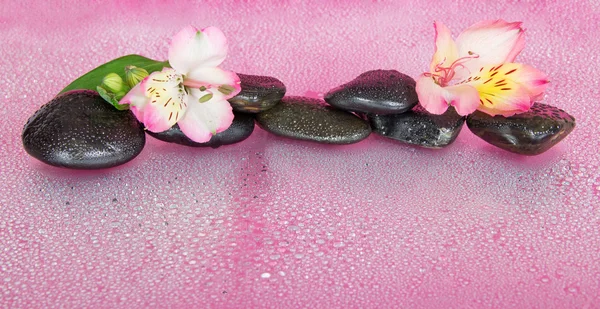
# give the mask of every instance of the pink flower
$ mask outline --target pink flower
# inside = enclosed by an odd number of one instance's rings
[[[192,140],[200,143],[209,141],[214,134],[224,131],[231,125],[233,118],[232,108],[227,100],[240,92],[240,80],[236,73],[218,68],[227,55],[227,41],[224,35],[219,29],[212,27],[206,28],[200,31],[192,26],[188,26],[179,32],[172,40],[169,50],[169,62],[172,68],[165,68],[161,71],[152,73],[144,79],[121,99],[120,104],[130,104],[130,108],[139,121],[143,122],[147,130],[154,132],[161,132],[167,130],[177,123],[183,133]]]
[[[436,49],[428,72],[422,74],[417,80],[416,90],[421,105],[432,114],[443,114],[449,106],[454,106],[460,115],[467,115],[477,110],[493,115],[509,116],[528,111],[534,101],[542,97],[548,82],[546,75],[530,66],[513,62],[524,46],[524,32],[520,22],[509,23],[503,20],[480,22],[471,26],[458,36],[456,42],[452,39],[450,30],[441,23],[435,21],[436,39]]]

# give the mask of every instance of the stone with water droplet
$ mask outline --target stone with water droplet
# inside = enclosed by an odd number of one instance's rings
[[[402,114],[384,115],[368,115],[374,133],[402,142],[428,148],[442,148],[449,145],[454,142],[461,130],[464,122],[464,118],[456,113],[455,109],[451,107],[443,115],[435,115],[427,112],[422,106],[418,105],[410,111]]]
[[[274,134],[295,139],[312,141],[331,144],[349,144],[358,142],[368,137],[371,131],[368,123],[356,116],[350,113],[330,107],[321,100],[303,97],[284,97],[280,103],[271,109],[257,114],[257,122],[263,129]]]
[[[142,150],[145,144],[145,134],[142,126],[130,111],[119,111],[101,98],[97,92],[88,90],[74,90],[59,95],[43,106],[30,118],[23,129],[22,140],[24,148],[30,155],[43,162],[51,165],[75,169],[98,169],[112,167],[128,162],[138,155]]]
[[[552,106],[536,102],[528,112],[523,113],[508,117],[498,116],[491,116],[483,112],[477,111],[467,117],[467,124],[469,128],[473,133],[487,142],[497,147],[514,153],[526,155],[537,155],[546,151],[555,145],[567,136],[575,128],[575,118],[564,111]]]
[[[228,100],[232,106],[234,111],[249,113],[258,113],[269,109],[276,105],[284,96],[286,92],[286,87],[281,81],[273,77],[239,74],[241,90],[236,96]]]
[[[166,142],[179,144],[192,147],[208,147],[217,148],[224,145],[228,145],[241,142],[249,137],[252,133],[254,129],[254,116],[249,114],[234,112],[234,119],[230,127],[224,131],[212,136],[208,142],[204,143],[198,143],[188,138],[181,130],[177,124],[165,131],[156,133],[155,132],[147,131],[149,135],[155,138]]]
[[[406,112],[413,108],[418,102],[418,98],[415,89],[416,84],[413,78],[394,70],[374,70],[363,73],[348,83],[337,87],[329,91],[325,96],[325,101],[331,105],[344,110],[355,112],[379,114],[397,114]]]

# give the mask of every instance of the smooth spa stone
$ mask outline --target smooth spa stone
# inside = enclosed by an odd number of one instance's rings
[[[286,87],[281,81],[273,77],[265,76],[260,76],[240,74],[238,73],[241,83],[241,92],[234,97],[228,100],[232,106],[234,111],[249,113],[258,113],[269,109],[276,105],[284,96],[286,92]]]
[[[465,117],[458,115],[452,106],[443,115],[435,115],[428,112],[420,105],[416,105],[412,110],[402,114],[382,115],[367,115],[374,133],[405,143],[416,145],[427,148],[442,148],[449,145],[455,141],[461,130],[464,122]]]
[[[130,161],[141,152],[145,144],[145,134],[142,126],[130,111],[121,111],[117,110],[98,95],[95,91],[85,90],[74,90],[59,95],[43,106],[30,118],[23,129],[22,140],[25,150],[33,157],[45,163],[56,166],[77,169],[97,169],[113,167]]]
[[[252,133],[254,129],[254,116],[250,114],[246,114],[238,112],[234,112],[234,118],[230,127],[224,131],[216,134],[207,143],[198,143],[191,140],[182,132],[177,124],[166,131],[158,133],[147,131],[148,134],[155,138],[166,142],[184,145],[194,147],[208,147],[217,148],[224,145],[228,145],[238,143],[248,138]]]
[[[374,70],[363,73],[348,83],[337,87],[329,91],[325,96],[325,101],[331,105],[344,110],[370,114],[396,114],[403,113],[412,109],[418,102],[418,98],[415,89],[415,80],[411,77],[394,70]]]
[[[515,153],[525,155],[537,155],[546,151],[566,137],[575,128],[575,118],[564,111],[552,106],[536,102],[529,111],[509,117],[497,116],[491,116],[482,112],[477,111],[467,117],[467,125],[472,132],[487,142],[502,149]]]
[[[304,97],[284,97],[278,105],[267,111],[257,114],[257,122],[263,129],[274,134],[294,139],[313,141],[321,143],[334,144],[349,144],[358,142],[369,136],[371,130],[367,122],[350,113],[329,106],[322,100]]]

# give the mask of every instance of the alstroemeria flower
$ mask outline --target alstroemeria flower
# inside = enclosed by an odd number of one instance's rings
[[[542,97],[548,82],[546,75],[530,66],[513,62],[524,46],[524,32],[520,22],[509,23],[503,20],[480,22],[470,27],[458,36],[456,42],[452,39],[450,30],[441,23],[435,21],[436,39],[436,50],[431,63],[429,71],[421,75],[417,80],[416,89],[420,103],[430,113],[443,114],[449,106],[454,106],[459,115],[467,115],[479,110],[493,116],[498,115],[509,116],[529,110],[534,101]]]
[[[178,33],[172,40],[169,50],[168,60],[172,68],[165,68],[159,72],[154,72],[145,78],[137,85],[121,100],[119,104],[130,104],[130,108],[139,121],[144,123],[147,130],[154,132],[161,132],[167,130],[177,123],[184,134],[192,140],[200,143],[209,141],[212,135],[225,130],[231,125],[233,118],[232,108],[227,100],[241,91],[239,76],[235,73],[218,68],[227,55],[227,41],[224,35],[219,29],[212,27],[206,28],[200,31],[192,26],[188,26]]]

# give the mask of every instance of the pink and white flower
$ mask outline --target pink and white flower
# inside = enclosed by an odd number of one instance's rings
[[[503,20],[481,21],[471,26],[458,36],[457,41],[453,40],[449,29],[441,23],[435,21],[436,39],[436,50],[431,62],[429,72],[423,73],[417,80],[416,90],[421,105],[432,114],[443,114],[449,106],[454,106],[459,115],[467,115],[479,110],[493,116],[498,115],[509,116],[529,110],[534,101],[542,97],[548,83],[546,75],[531,66],[513,62],[524,46],[524,32],[520,22],[507,22]]]
[[[139,121],[143,122],[147,130],[154,132],[161,132],[167,130],[177,123],[184,134],[192,140],[200,143],[209,141],[214,134],[224,131],[230,126],[233,120],[232,108],[227,100],[240,92],[240,80],[236,73],[223,70],[218,67],[224,60],[227,54],[227,41],[223,33],[215,27],[211,27],[201,30],[188,26],[179,32],[172,40],[169,50],[168,60],[172,68],[165,68],[161,71],[152,73],[129,91],[126,96],[121,99],[120,104],[130,104],[130,108]]]

